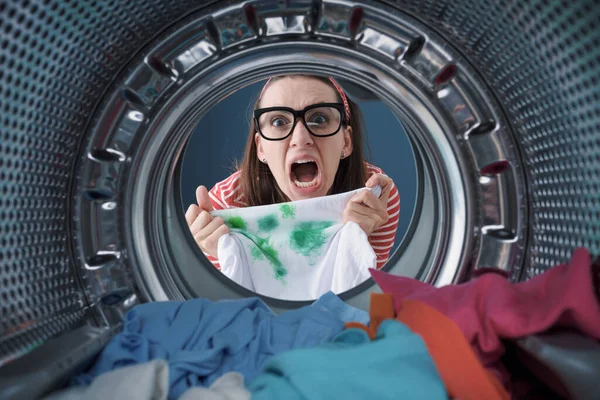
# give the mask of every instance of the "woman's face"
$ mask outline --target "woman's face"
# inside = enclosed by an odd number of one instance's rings
[[[351,127],[342,127],[338,133],[329,137],[316,137],[310,134],[303,123],[299,120],[290,136],[284,140],[276,141],[264,140],[257,131],[255,138],[258,159],[265,160],[281,190],[293,201],[327,195],[333,184],[343,152],[346,158],[352,153]],[[339,103],[336,90],[320,80],[308,77],[286,77],[270,82],[263,95],[258,107],[262,108],[283,106],[301,110],[310,105],[321,103]]]

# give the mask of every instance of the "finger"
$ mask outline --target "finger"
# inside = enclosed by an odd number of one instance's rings
[[[369,179],[365,185],[370,188],[379,185],[382,189],[381,193],[379,197],[380,201],[383,205],[387,207],[387,203],[389,199],[389,194],[393,186],[393,182],[392,179],[385,175],[381,174],[373,174]]]
[[[198,206],[194,204],[193,204],[191,205],[190,205],[185,214],[185,216],[188,227],[192,225],[192,224],[199,214],[200,210]]]
[[[205,225],[205,227],[198,231],[196,235],[194,236],[198,239],[196,240],[204,241],[218,229],[219,227],[224,225],[224,222],[222,218],[218,217],[212,219],[209,223]]]
[[[376,225],[376,220],[377,216],[374,214],[366,215],[358,213],[353,210],[349,210],[348,212],[344,214],[343,222],[345,223],[350,221],[357,223],[366,234],[369,235],[372,233]]]
[[[379,174],[375,173],[373,173],[369,178],[365,184],[365,186],[370,188],[374,187],[378,184],[379,180]]]
[[[355,203],[359,204],[363,203],[366,195],[369,191],[367,190],[361,190],[361,191],[354,195],[349,201],[349,203]]]
[[[374,219],[376,222],[376,229],[389,221],[389,215],[387,211],[387,203],[384,203],[371,192],[367,190],[364,190],[356,196],[351,199],[347,206],[348,209],[363,215],[369,215],[374,214],[378,217]]]
[[[205,232],[205,236],[207,236],[207,237],[215,232],[218,228],[222,226],[226,226],[223,219],[220,217],[214,217],[211,222],[207,224],[205,228],[202,230]]]
[[[346,213],[352,212],[363,215],[367,216],[373,213],[373,210],[368,207],[365,205],[363,205],[361,201],[357,202],[349,202],[346,206],[345,210],[343,211]]]
[[[365,223],[370,217],[370,215],[361,213],[356,210],[352,209],[348,209],[343,215],[343,222],[353,221],[359,224]]]
[[[364,190],[360,199],[362,204],[374,210],[378,211],[385,210],[385,208],[382,204],[380,200],[376,195],[371,192],[367,190]]]
[[[213,219],[213,217],[206,211],[202,210],[190,227],[190,230],[194,236],[195,236],[209,224]]]
[[[201,185],[197,188],[196,193],[196,197],[198,206],[203,210],[208,211],[213,211],[212,202],[211,204],[210,197],[206,188],[206,187]]]
[[[352,198],[349,203],[353,203],[360,204],[364,205],[378,213],[381,214],[386,211],[387,201],[383,201],[374,194],[368,190],[363,190]]]
[[[380,184],[382,188],[382,192],[379,198],[383,200],[384,199],[385,199],[385,203],[387,206],[387,201],[389,197],[389,195],[393,186],[393,180],[387,176],[383,175],[379,175],[379,184]]]
[[[365,186],[370,188],[374,187],[378,185],[382,187],[382,192],[381,197],[388,192],[388,195],[393,185],[392,179],[386,175],[382,174],[372,174],[366,183]]]
[[[204,242],[204,245],[210,253],[208,253],[212,255],[218,259],[218,242],[221,237],[229,232],[229,228],[224,224],[219,226],[216,230],[207,237]]]
[[[377,198],[374,194],[366,190],[364,191],[368,193],[366,193],[362,204],[367,207],[379,217],[376,227],[379,227],[387,222],[391,218],[387,211],[387,200],[384,202],[381,198]]]
[[[385,209],[381,208],[378,201],[372,193],[371,194],[373,197],[372,201],[374,201],[378,206],[378,208],[372,208],[366,205],[357,203],[349,203],[344,213],[350,215],[351,213],[365,217],[374,222],[372,224],[374,229],[379,227],[386,223],[389,219],[389,215]]]

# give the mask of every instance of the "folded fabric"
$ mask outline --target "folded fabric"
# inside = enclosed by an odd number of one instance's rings
[[[452,320],[433,308],[421,302],[409,300],[401,302],[401,307],[396,318],[407,325],[414,332],[423,338],[451,397],[463,400],[506,400],[510,399],[510,395],[496,377],[486,370],[475,354],[458,327]]]
[[[273,357],[265,367],[265,372],[248,385],[253,400],[283,399],[287,400],[308,399],[312,400],[327,399],[411,399],[446,400],[447,396],[435,366],[422,340],[401,323],[393,320],[380,323],[375,340],[371,341],[368,335],[360,329],[348,329],[336,336],[333,341],[314,348],[289,351]]]
[[[370,299],[369,312],[370,324],[368,325],[361,321],[355,320],[345,323],[345,329],[356,328],[364,330],[372,340],[375,339],[379,326],[384,320],[391,319],[395,319],[395,312],[393,299],[393,295],[385,293],[370,293]]]
[[[370,300],[370,311],[371,323],[369,327],[357,322],[346,323],[346,329],[356,328],[363,329],[373,340],[378,327],[384,320],[395,318],[404,324],[423,339],[430,355],[434,362],[450,398],[465,400],[508,400],[510,397],[497,379],[486,371],[481,363],[473,352],[462,333],[453,321],[431,307],[419,302],[407,300],[402,302],[398,315],[395,313],[393,295],[385,293],[371,293]]]
[[[379,196],[382,187],[378,186],[371,189],[364,188],[349,192],[299,201],[255,207],[235,208],[213,211],[211,215],[222,217],[231,233],[220,237],[218,244],[218,255],[221,272],[237,283],[262,295],[289,300],[312,300],[329,291],[340,293],[350,289],[370,278],[368,270],[376,267],[376,256],[363,230],[354,222],[343,223],[343,213],[346,205],[351,198],[362,190],[370,190]]]
[[[52,394],[44,398],[44,400],[104,400],[109,399],[148,400],[163,400],[167,399],[169,379],[169,370],[165,360],[154,360],[149,362],[126,367],[100,375],[93,380],[89,386],[72,387]]]
[[[329,340],[341,331],[346,320],[341,319],[362,314],[331,294],[327,294],[323,299],[309,306],[286,312],[277,316],[258,298],[212,302],[206,299],[195,299],[183,302],[178,301],[146,303],[135,307],[126,314],[123,331],[114,337],[99,356],[94,365],[86,372],[74,378],[73,384],[90,384],[94,377],[117,368],[154,359],[166,359],[169,367],[169,398],[177,398],[192,386],[210,386],[217,378],[230,371],[238,371],[249,381],[259,374],[270,357],[287,350],[313,346]]]
[[[576,249],[569,263],[557,266],[525,282],[511,283],[498,274],[490,273],[484,274],[469,282],[458,285],[450,285],[440,288],[412,279],[396,276],[375,270],[370,270],[373,278],[383,291],[394,294],[396,311],[401,310],[403,300],[417,300],[430,306],[452,319],[459,327],[479,358],[485,366],[495,372],[505,386],[509,384],[508,378],[499,361],[505,350],[501,340],[518,338],[545,331],[554,327],[572,328],[596,339],[600,339],[600,308],[592,281],[591,257],[586,249]]]
[[[370,314],[366,311],[349,305],[332,292],[327,292],[314,302],[310,307],[318,307],[331,312],[337,316],[337,318],[345,322],[352,321],[358,322],[366,325],[369,324],[370,318]]]
[[[250,392],[244,387],[244,379],[242,375],[236,372],[230,372],[217,379],[209,388],[197,387],[191,388],[184,393],[178,400],[250,400]]]

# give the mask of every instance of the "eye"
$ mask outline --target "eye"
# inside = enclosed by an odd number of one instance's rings
[[[271,126],[276,127],[282,127],[288,124],[290,124],[289,123],[288,119],[282,116],[276,116],[278,117],[273,117],[271,120]]]
[[[328,122],[329,120],[327,116],[323,114],[315,114],[311,116],[309,123],[314,124],[324,124]]]

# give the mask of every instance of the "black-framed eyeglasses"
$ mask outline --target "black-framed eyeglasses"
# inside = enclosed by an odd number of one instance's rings
[[[254,110],[254,117],[256,126],[259,133],[264,139],[274,141],[283,140],[290,136],[297,124],[298,118],[302,118],[302,122],[310,134],[319,137],[327,137],[332,136],[339,132],[342,124],[346,124],[344,110],[344,105],[339,103],[321,103],[308,106],[302,110],[298,111],[288,107],[275,107],[263,108]]]

